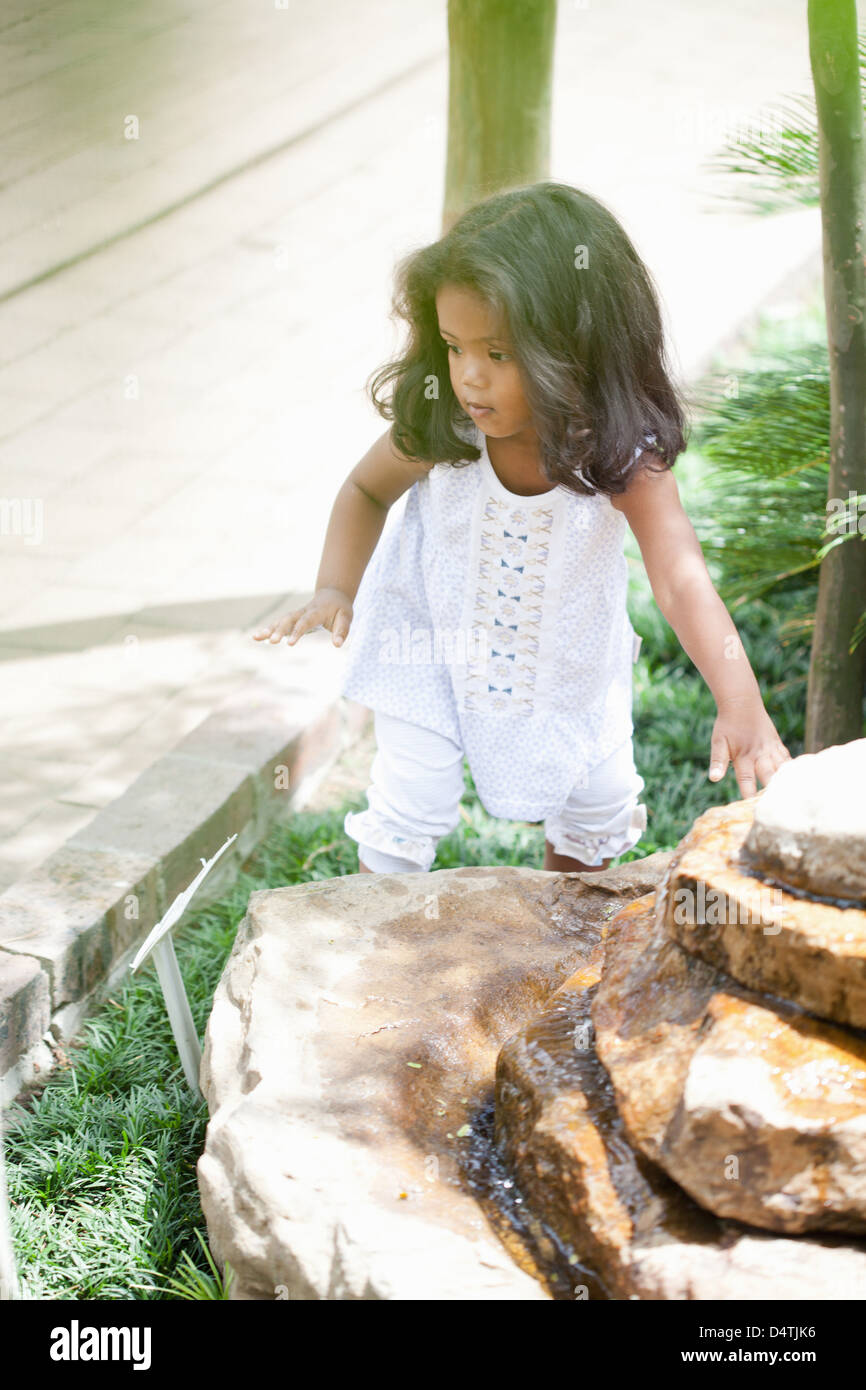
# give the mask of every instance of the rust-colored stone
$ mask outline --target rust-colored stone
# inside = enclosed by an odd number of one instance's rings
[[[645,912],[621,912],[611,923],[603,975],[593,1007],[598,1053],[612,1081],[619,1110],[630,1140],[699,1202],[714,1213],[776,1231],[794,1233],[817,1230],[866,1232],[866,1036],[821,1022],[785,1002],[756,995],[681,948],[664,930],[664,922],[648,903]]]
[[[668,934],[687,950],[752,989],[789,999],[821,1018],[861,1028],[866,1027],[866,910],[810,900],[755,877],[743,851],[759,796],[704,812],[675,850],[658,893],[656,910]]]

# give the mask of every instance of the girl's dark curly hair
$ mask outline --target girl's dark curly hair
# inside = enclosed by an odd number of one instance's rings
[[[477,448],[465,441],[467,417],[451,386],[447,348],[439,332],[435,295],[445,283],[475,292],[505,321],[539,441],[541,466],[549,480],[586,495],[623,493],[638,466],[664,472],[686,448],[684,403],[668,375],[658,297],[648,271],[615,216],[592,196],[568,185],[547,181],[498,193],[468,210],[441,239],[406,256],[396,268],[393,314],[409,326],[406,350],[373,373],[366,386],[379,415],[394,422],[392,437],[401,452],[418,461],[459,463],[481,457]],[[388,400],[382,393],[393,382]]]

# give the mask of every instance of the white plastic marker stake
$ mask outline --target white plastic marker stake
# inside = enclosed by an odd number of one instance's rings
[[[169,1019],[187,1082],[194,1094],[201,1096],[198,1080],[202,1054],[170,934],[171,929],[181,916],[196,891],[215,863],[237,837],[234,833],[210,860],[201,859],[202,868],[188,888],[177,897],[146,939],[131,964],[130,971],[134,972],[152,952]]]

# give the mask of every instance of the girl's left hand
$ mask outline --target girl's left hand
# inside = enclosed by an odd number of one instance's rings
[[[741,797],[745,799],[757,793],[757,777],[766,786],[779,766],[783,763],[791,760],[791,756],[778,734],[760,699],[727,702],[719,706],[712,733],[711,750],[710,780],[717,781],[723,777],[730,761],[734,766]]]

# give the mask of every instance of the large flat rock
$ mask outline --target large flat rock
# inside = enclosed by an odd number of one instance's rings
[[[592,1015],[602,963],[601,951],[553,994],[544,1010],[504,1047],[497,1066],[496,1140],[533,1212],[555,1233],[575,1271],[574,1297],[656,1300],[828,1300],[866,1297],[866,1245],[837,1237],[792,1238],[759,1232],[738,1221],[720,1219],[703,1209],[632,1143],[617,1106],[617,1096],[595,1047]],[[647,946],[653,920],[651,896],[624,908],[611,924],[609,934],[631,932]],[[670,1060],[659,1057],[646,1071],[658,1070]]]
[[[670,856],[661,854],[602,873],[569,876],[522,868],[474,868],[405,875],[358,875],[252,894],[218,989],[207,1031],[201,1079],[211,1116],[197,1175],[212,1248],[235,1271],[235,1299],[545,1299],[550,1296],[533,1269],[512,1259],[460,1177],[475,1115],[492,1102],[496,1057],[503,1043],[540,1011],[549,995],[596,951],[605,922],[623,903],[656,887]]]
[[[752,993],[670,940],[648,900],[645,912],[621,914],[611,923],[603,974],[592,1009],[598,1054],[612,1080],[617,1106],[630,1141],[661,1167],[701,1205],[716,1214],[779,1232],[834,1231],[866,1233],[866,1034],[831,1026],[781,1001]]]

